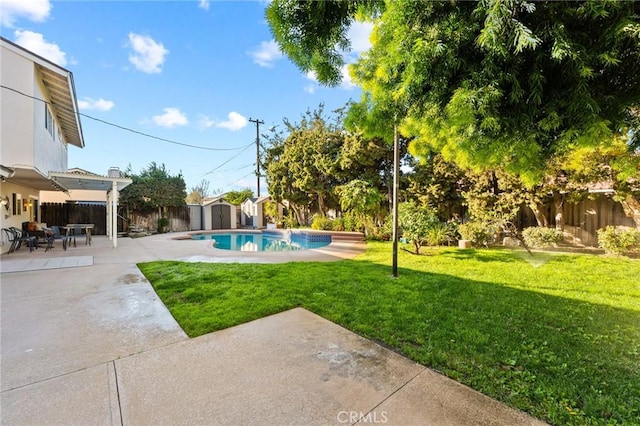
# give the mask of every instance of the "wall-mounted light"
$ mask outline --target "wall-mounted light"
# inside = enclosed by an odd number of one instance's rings
[[[4,206],[6,210],[9,210],[9,200],[8,196],[6,196],[0,199],[0,205]]]

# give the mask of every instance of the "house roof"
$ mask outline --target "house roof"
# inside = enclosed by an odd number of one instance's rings
[[[51,109],[59,124],[65,141],[70,144],[83,148],[85,146],[78,108],[73,75],[70,71],[0,36],[0,44],[10,50],[18,54],[31,60],[42,77],[44,85],[48,92]]]

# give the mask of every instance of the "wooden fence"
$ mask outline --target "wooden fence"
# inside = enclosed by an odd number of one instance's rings
[[[56,225],[60,226],[72,223],[91,223],[95,225],[92,234],[97,235],[106,235],[106,206],[97,204],[51,203],[42,203],[41,208],[41,221],[49,226]],[[118,231],[128,231],[129,225],[136,225],[148,231],[157,231],[159,215],[157,211],[145,212],[134,212],[129,212],[129,216],[126,220],[118,216]],[[167,208],[168,230],[176,232],[190,231],[190,218],[188,206]]]
[[[94,224],[93,235],[106,235],[106,206],[98,204],[51,203],[41,203],[41,222],[45,223],[49,226],[63,226],[70,223],[89,223]]]
[[[166,217],[168,220],[167,230],[174,232],[183,232],[191,230],[190,217],[190,211],[188,206],[183,206],[179,207],[168,207],[166,210]],[[134,225],[140,228],[150,231],[157,231],[158,227],[158,221],[160,217],[158,211],[142,212],[133,211],[135,212],[129,212],[129,225]]]
[[[609,226],[615,226],[636,227],[635,222],[625,214],[621,203],[615,201],[610,197],[602,195],[593,200],[586,200],[576,203],[565,202],[562,207],[564,222],[564,234],[567,242],[587,246],[597,247],[597,230]],[[523,207],[516,221],[517,226],[522,229],[531,226],[537,225],[533,212],[527,207]],[[553,203],[548,203],[544,210],[550,221],[550,226],[555,227],[557,210]]]

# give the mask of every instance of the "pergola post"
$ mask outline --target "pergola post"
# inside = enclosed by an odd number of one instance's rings
[[[111,217],[111,203],[112,191],[107,191],[106,198],[106,233],[109,240],[112,240],[112,235],[111,224],[112,226]]]
[[[117,182],[114,180],[112,184],[111,199],[111,224],[112,242],[113,248],[117,248],[117,213],[118,193],[118,189]]]

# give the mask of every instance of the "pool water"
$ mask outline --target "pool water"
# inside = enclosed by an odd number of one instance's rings
[[[214,240],[214,246],[219,249],[230,250],[256,252],[268,252],[291,251],[311,249],[324,247],[331,243],[331,235],[311,235],[303,233],[296,233],[289,236],[285,236],[281,234],[272,234],[264,233],[260,234],[246,233],[231,233],[229,234],[201,234],[193,235],[191,239],[196,239],[200,240],[209,239]]]

